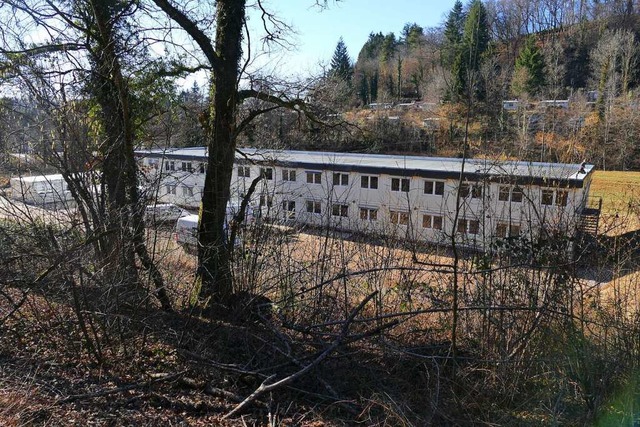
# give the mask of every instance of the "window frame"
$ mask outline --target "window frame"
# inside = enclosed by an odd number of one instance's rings
[[[555,193],[554,189],[550,188],[542,188],[541,191],[541,197],[540,201],[541,205],[548,206],[553,206],[555,197],[554,198]]]
[[[286,199],[282,201],[282,209],[283,215],[285,219],[295,219],[296,215],[296,204],[295,200],[288,200]]]
[[[562,207],[566,207],[568,203],[568,198],[569,194],[568,190],[562,189],[557,189],[555,192],[555,198],[554,205],[557,206]]]
[[[271,167],[261,167],[260,170],[260,175],[263,176],[264,176],[265,180],[272,181],[274,177],[273,168]]]
[[[374,175],[361,175],[361,188],[366,189],[373,189],[377,190],[379,187],[379,177]]]
[[[317,215],[322,213],[321,204],[321,202],[317,200],[306,200],[306,212],[312,214]]]
[[[293,182],[295,182],[297,178],[296,170],[294,169],[282,169],[282,181]]]
[[[478,219],[466,218],[459,218],[456,227],[456,233],[461,234],[477,236],[480,234],[480,222]]]
[[[349,206],[348,204],[338,203],[333,203],[331,209],[331,215],[334,217],[338,217],[343,218],[348,217]]]
[[[262,194],[259,198],[259,207],[265,207],[269,208],[273,207],[273,196],[269,195],[267,195]]]
[[[422,213],[422,228],[425,229],[442,230],[443,222],[443,216],[430,213]],[[428,221],[424,221],[427,219],[428,217]]]
[[[309,184],[321,184],[322,182],[322,173],[317,171],[305,171],[306,179],[306,183]]]
[[[359,208],[359,216],[360,220],[364,221],[373,222],[378,220],[378,208],[365,207],[361,206]]]
[[[513,223],[505,221],[499,221],[496,225],[495,237],[503,239],[515,237],[519,237],[521,232],[521,224]]]
[[[332,183],[333,181],[333,186],[348,186],[349,184],[349,175],[348,173],[338,172],[333,172]]]
[[[245,166],[241,165],[237,167],[237,171],[238,177],[246,178],[250,178],[250,168],[249,166]]]
[[[390,210],[389,213],[389,220],[392,224],[400,226],[409,226],[410,220],[410,213],[407,211]]]
[[[483,185],[479,183],[464,182],[460,184],[459,191],[459,198],[462,199],[470,198],[473,199],[482,199],[484,191],[483,190]]]
[[[444,186],[445,182],[437,180],[424,180],[423,194],[430,195],[444,196]],[[430,191],[427,191],[427,187],[430,187]]]
[[[401,192],[408,193],[410,190],[410,178],[395,177],[391,177],[391,191],[396,192]]]

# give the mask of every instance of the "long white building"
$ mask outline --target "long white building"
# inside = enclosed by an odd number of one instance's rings
[[[464,244],[480,247],[498,238],[527,234],[534,238],[545,232],[574,235],[586,216],[598,215],[597,209],[590,209],[587,203],[593,168],[590,164],[563,164],[473,159],[440,158],[413,156],[274,150],[241,149],[242,155],[237,155],[231,185],[232,200],[243,199],[255,177],[263,177],[251,199],[254,209],[267,218],[317,226],[328,226],[350,231],[387,233],[410,240],[448,243],[452,234]],[[152,185],[150,189],[159,202],[176,204],[190,208],[198,208],[201,198],[206,167],[206,151],[201,148],[191,148],[137,151],[137,156]]]

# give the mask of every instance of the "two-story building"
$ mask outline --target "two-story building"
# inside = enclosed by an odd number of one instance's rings
[[[563,164],[477,159],[441,158],[414,156],[275,150],[241,149],[243,154],[236,157],[231,185],[232,200],[243,199],[255,177],[262,177],[257,189],[251,197],[251,205],[265,218],[321,227],[333,227],[348,231],[386,233],[411,240],[448,243],[452,235],[465,244],[480,247],[494,239],[526,234],[536,237],[544,230],[573,235],[585,210],[593,169],[591,164]],[[201,199],[207,162],[205,148],[191,148],[137,151],[137,155],[151,183],[152,194],[159,202],[176,204],[190,208],[198,208]]]

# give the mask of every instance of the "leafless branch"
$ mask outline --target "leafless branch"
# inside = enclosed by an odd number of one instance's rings
[[[340,346],[347,337],[348,331],[356,316],[362,311],[364,307],[372,298],[376,296],[378,292],[376,291],[367,296],[357,307],[353,309],[345,321],[342,329],[342,333],[336,338],[332,344],[328,347],[313,361],[295,373],[274,383],[268,384],[276,375],[269,376],[254,392],[222,418],[226,419],[231,417],[244,409],[264,393],[272,391],[289,383],[303,376],[329,356],[332,352]]]

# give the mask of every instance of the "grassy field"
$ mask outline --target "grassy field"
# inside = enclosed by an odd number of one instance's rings
[[[590,191],[590,195],[596,197],[601,197],[603,201],[603,213],[612,214],[618,213],[622,214],[627,212],[630,201],[640,201],[640,172],[604,171],[595,171]]]

